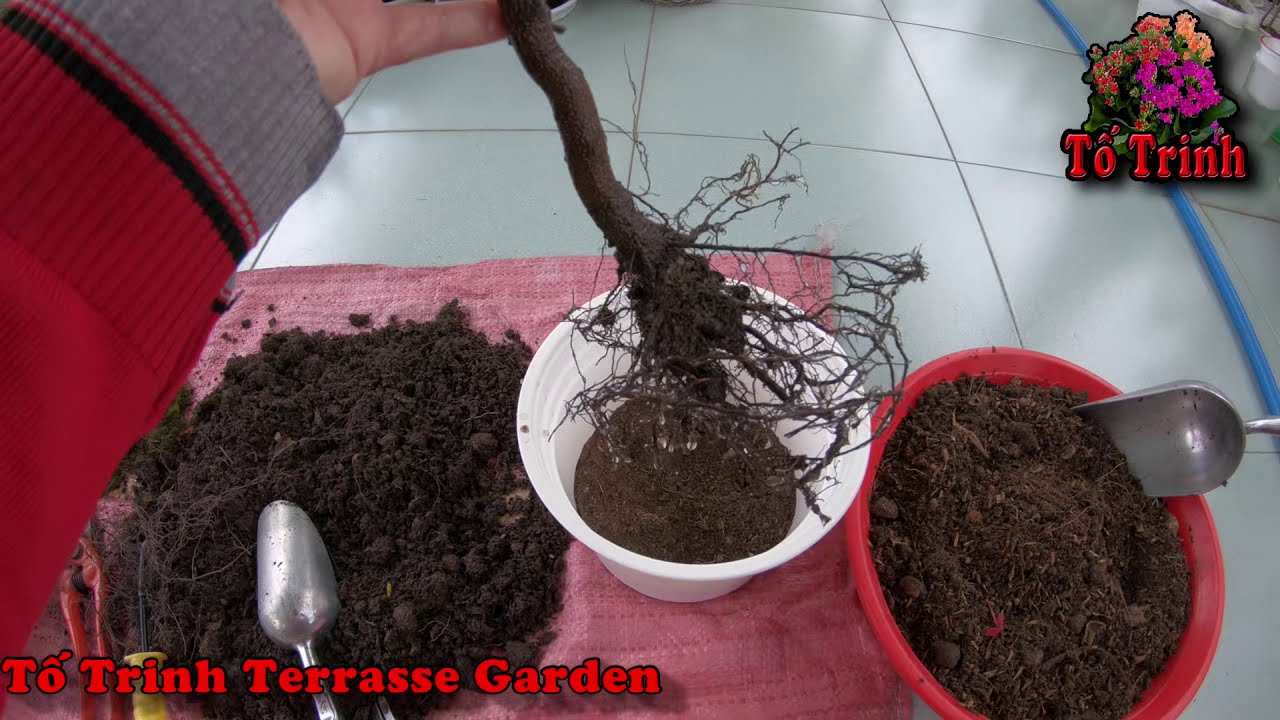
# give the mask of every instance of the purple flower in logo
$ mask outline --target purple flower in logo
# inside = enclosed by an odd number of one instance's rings
[[[1143,94],[1143,100],[1150,102],[1160,109],[1167,110],[1176,106],[1182,99],[1181,93],[1176,85],[1170,84],[1162,84]]]
[[[1136,81],[1140,82],[1145,90],[1149,91],[1153,89],[1157,72],[1157,66],[1153,63],[1148,62],[1142,64],[1135,73],[1134,77]]]

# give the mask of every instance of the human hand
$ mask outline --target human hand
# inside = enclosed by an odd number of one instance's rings
[[[438,4],[383,5],[382,0],[277,0],[278,5],[298,33],[316,66],[322,89],[329,100],[337,103],[348,97],[361,79],[381,69],[443,52],[490,43],[506,37],[506,32],[496,0],[463,0]]]

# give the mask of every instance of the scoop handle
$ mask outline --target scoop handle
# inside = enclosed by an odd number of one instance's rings
[[[1280,416],[1270,416],[1251,421],[1245,423],[1246,433],[1262,433],[1276,436],[1280,436]]]
[[[319,720],[341,720],[332,696],[326,687],[321,693],[312,695]],[[311,642],[296,646],[303,668],[313,667],[317,664]]]
[[[167,710],[164,696],[160,694],[147,694],[137,687],[132,694],[133,712],[133,720],[167,720]],[[128,655],[124,659],[130,666],[143,667],[146,659],[155,659],[157,670],[167,661],[167,657],[164,653],[156,652],[141,652]]]

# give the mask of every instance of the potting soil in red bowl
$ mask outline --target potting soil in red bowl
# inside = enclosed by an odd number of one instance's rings
[[[898,674],[943,720],[978,720],[982,718],[960,704],[934,677],[910,647],[886,603],[872,555],[870,501],[879,464],[891,436],[925,390],[934,385],[967,376],[982,377],[995,384],[1005,384],[1016,379],[1026,383],[1086,393],[1090,402],[1120,394],[1120,390],[1092,373],[1053,356],[1015,348],[985,348],[954,353],[930,362],[909,375],[902,384],[902,404],[890,420],[891,401],[882,404],[873,420],[877,427],[888,420],[888,425],[872,445],[866,479],[847,518],[846,531],[850,558],[858,596],[873,630]],[[1189,705],[1205,678],[1213,658],[1222,627],[1225,599],[1225,581],[1221,549],[1208,505],[1202,496],[1166,499],[1167,509],[1176,517],[1191,576],[1191,607],[1189,620],[1177,650],[1125,720],[1174,719]]]

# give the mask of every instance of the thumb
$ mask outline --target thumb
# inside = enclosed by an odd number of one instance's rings
[[[508,35],[496,0],[459,0],[452,2],[387,6],[383,8],[386,14],[383,21],[389,35],[380,51],[374,55],[378,60],[378,67],[365,69],[367,74],[392,66],[444,52],[486,44],[500,40]]]

